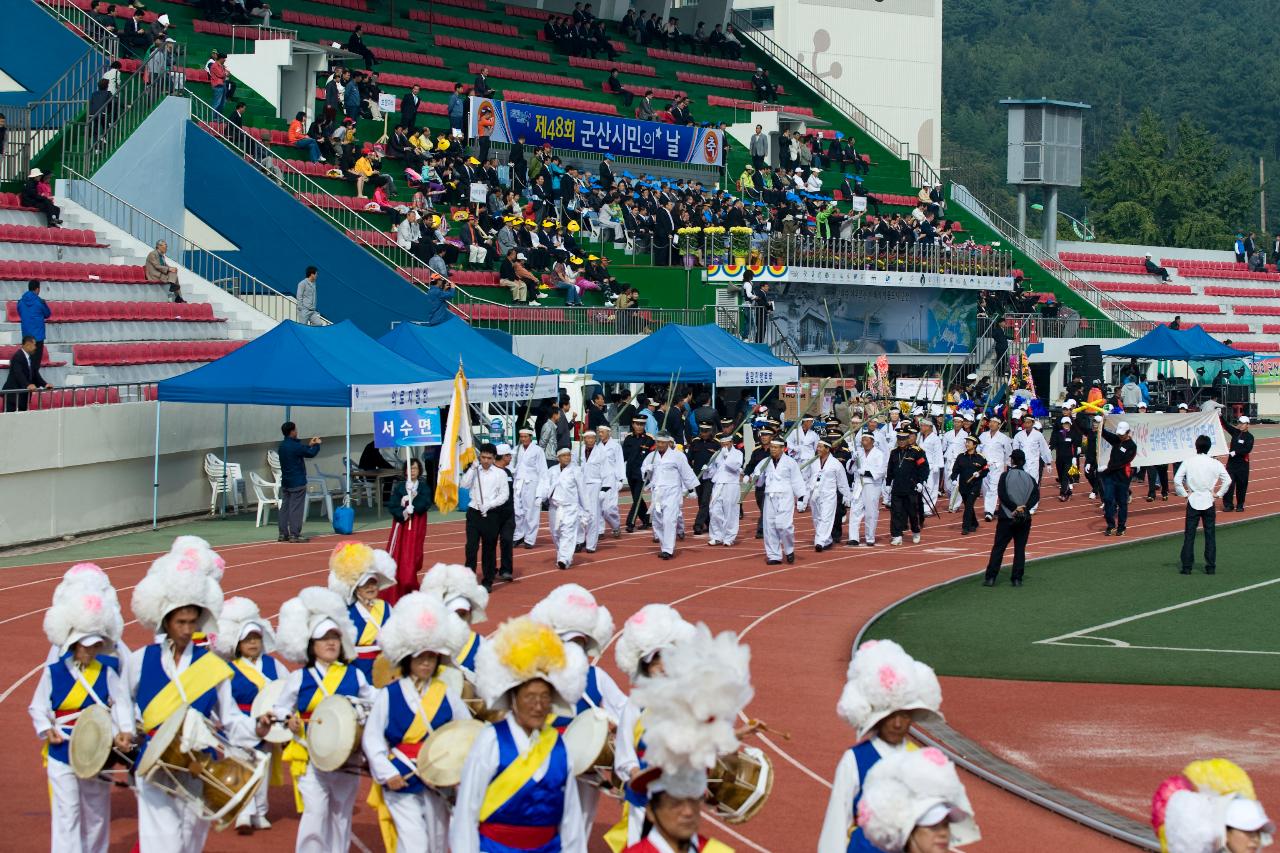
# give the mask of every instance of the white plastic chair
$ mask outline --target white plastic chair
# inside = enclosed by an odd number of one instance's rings
[[[275,509],[279,514],[282,504],[278,484],[266,480],[256,473],[251,471],[250,479],[257,503],[257,513],[254,527],[262,527],[264,522],[269,522],[269,516],[271,509]]]
[[[245,485],[240,465],[236,463],[225,463],[213,453],[208,453],[205,458],[204,469],[211,488],[210,514],[215,514],[219,495],[224,495],[224,502],[228,497],[233,511],[238,512],[241,501],[247,504]]]
[[[324,513],[323,517],[333,519],[333,503],[331,495],[325,486],[325,480],[322,478],[308,477],[306,488],[306,503],[304,507],[304,522],[311,502],[317,502],[322,504]]]
[[[351,478],[352,498],[356,506],[359,504],[362,495],[368,507],[373,508],[377,497],[376,481],[356,474],[359,469],[351,463],[349,457],[343,456],[343,463],[351,471]]]

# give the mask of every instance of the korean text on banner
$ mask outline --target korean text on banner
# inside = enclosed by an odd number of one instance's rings
[[[458,505],[461,472],[476,459],[467,388],[467,380],[460,367],[454,380],[447,422],[442,443],[435,496],[435,503],[440,512],[452,512]]]
[[[383,411],[376,411],[373,416],[375,448],[439,445],[442,441],[440,413],[439,408],[424,408]]]
[[[799,366],[766,366],[745,368],[733,367],[716,367],[715,372],[715,382],[718,387],[744,387],[776,385],[797,380],[799,375]]]
[[[723,137],[718,129],[669,124],[566,110],[472,96],[470,100],[469,134],[472,138],[489,137],[496,142],[514,142],[521,136],[530,148],[548,144],[556,148],[678,162],[696,165],[723,165]]]
[[[1229,449],[1224,432],[1215,412],[1207,411],[1181,415],[1160,413],[1107,415],[1103,426],[1113,433],[1120,421],[1126,421],[1130,426],[1138,451],[1132,466],[1139,467],[1181,463],[1195,454],[1195,441],[1198,436],[1207,435],[1214,441],[1209,455],[1225,456]],[[1099,445],[1099,465],[1105,467],[1110,455],[1111,444],[1102,438]]]
[[[431,382],[406,384],[402,385],[351,385],[351,410],[357,412],[390,411],[400,409],[436,407],[447,404],[454,384],[447,380]]]

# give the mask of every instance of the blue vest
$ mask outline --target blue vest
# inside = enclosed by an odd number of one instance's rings
[[[165,652],[163,645],[158,643],[147,646],[145,650],[134,703],[140,713],[148,706],[153,698],[170,683],[170,678],[163,668],[162,657]],[[211,714],[217,699],[217,686],[196,697],[188,697],[190,707],[207,717]],[[192,645],[191,665],[210,652],[207,648]]]
[[[364,632],[367,621],[356,604],[352,603],[348,608],[349,615],[355,627],[355,635],[358,642]],[[358,657],[350,664],[362,672],[371,684],[373,680],[373,664],[376,656],[365,658]],[[383,616],[378,627],[385,625],[390,616],[392,607],[387,605],[383,607]]]
[[[232,671],[231,688],[234,701],[245,713],[249,713],[251,707],[257,696],[259,689],[250,679],[245,676],[233,662],[231,666]],[[266,654],[261,657],[262,666],[261,670],[264,677],[271,682],[279,677],[279,672],[275,659]]]
[[[382,688],[388,695],[387,723],[384,729],[384,736],[388,745],[394,748],[402,742],[405,734],[415,721],[416,713],[405,699],[400,680]],[[409,784],[401,790],[397,793],[414,793],[425,790],[425,785],[416,774],[416,766],[410,766],[391,753],[389,757],[396,770]],[[450,722],[454,716],[447,694],[433,715],[427,720],[429,733]]]
[[[97,703],[92,695],[87,692],[77,707],[69,709],[60,708],[61,704],[79,682],[67,667],[70,657],[70,652],[48,665],[51,678],[50,701],[56,716],[60,712],[79,711]],[[119,662],[117,658],[105,655],[98,655],[96,659],[102,666],[97,678],[90,686],[100,699],[109,706],[110,703],[108,680],[108,671],[112,670],[119,674]],[[61,743],[48,746],[48,758],[68,764],[69,746],[69,738],[65,737]]]
[[[505,803],[487,819],[486,823],[535,827],[556,827],[556,835],[547,843],[534,848],[520,849],[508,847],[480,834],[480,848],[483,853],[559,853],[561,845],[558,829],[563,816],[566,784],[571,781],[567,752],[563,740],[558,740],[551,753],[547,771],[541,780],[531,779]],[[499,762],[492,778],[496,778],[521,755],[506,720],[493,725],[499,749]]]
[[[455,662],[458,666],[474,674],[476,657],[483,640],[477,633],[471,632],[470,639],[466,642],[470,645],[469,649],[464,643],[465,655]]]
[[[307,710],[310,706],[312,698],[319,688],[319,684],[315,679],[313,667],[308,667],[303,670],[296,705],[300,712],[310,714]],[[348,665],[344,674],[333,694],[357,697],[359,693],[359,683],[357,670],[354,666]]]
[[[603,708],[603,699],[597,683],[597,669],[595,665],[590,665],[588,671],[584,695],[578,700],[575,710],[575,715],[583,713],[592,707]],[[554,719],[553,726],[561,731],[572,722],[573,718],[561,716]]]
[[[853,800],[852,809],[855,825],[850,836],[846,853],[883,853],[869,841],[863,833],[861,827],[856,826],[857,809],[864,789],[866,777],[871,767],[882,758],[870,739],[862,742],[851,748],[856,763],[859,783],[859,789]]]

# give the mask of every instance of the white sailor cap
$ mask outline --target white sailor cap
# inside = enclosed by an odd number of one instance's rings
[[[535,431],[531,428],[525,427],[518,430],[518,434],[524,435],[525,434],[530,435],[534,435]]]
[[[558,449],[556,453],[557,457],[564,455],[572,455],[572,449],[567,447]]]

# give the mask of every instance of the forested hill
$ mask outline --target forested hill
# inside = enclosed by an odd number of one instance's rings
[[[1147,108],[1173,140],[1180,120],[1190,118],[1223,144],[1223,161],[1256,178],[1258,156],[1266,158],[1269,172],[1280,177],[1280,5],[1274,0],[1237,0],[1228,4],[1199,0],[947,0],[944,4],[943,157],[954,178],[971,182],[987,194],[1003,183],[1007,121],[999,99],[1047,97],[1092,104],[1084,122],[1086,175]],[[1221,212],[1229,229],[1257,227],[1257,195],[1231,202],[1240,209]],[[1272,179],[1268,202],[1268,225],[1280,224],[1280,180]],[[1064,210],[1079,215],[1093,193],[1065,197]],[[1087,203],[1094,220],[1102,213],[1103,199],[1091,197]]]

